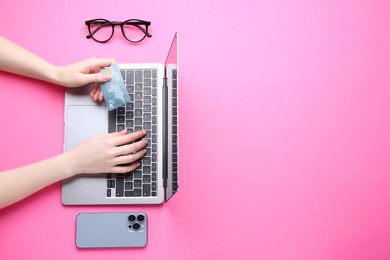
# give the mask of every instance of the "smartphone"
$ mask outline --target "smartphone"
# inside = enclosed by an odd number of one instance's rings
[[[148,222],[147,214],[143,212],[106,212],[102,213],[79,213],[76,218],[76,244],[78,248],[103,248],[126,247],[143,247],[147,245]]]

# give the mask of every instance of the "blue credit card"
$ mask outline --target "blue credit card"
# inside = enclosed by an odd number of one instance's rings
[[[101,88],[108,110],[111,111],[121,106],[122,106],[131,101],[125,85],[119,68],[117,64],[114,64],[101,70],[99,73],[112,75],[112,79],[108,82],[100,83]]]

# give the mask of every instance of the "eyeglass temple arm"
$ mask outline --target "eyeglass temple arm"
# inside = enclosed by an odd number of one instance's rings
[[[134,25],[145,33],[147,37],[152,37],[152,35],[143,28],[137,24],[134,24]]]

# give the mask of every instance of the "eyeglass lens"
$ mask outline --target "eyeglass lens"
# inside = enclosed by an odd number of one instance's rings
[[[93,21],[90,25],[90,30],[93,38],[97,41],[102,42],[107,41],[112,37],[114,28],[113,29],[113,25],[109,22],[104,20],[95,20],[97,21]]]
[[[110,22],[106,20],[94,20],[90,25],[90,31],[93,38],[97,41],[101,42],[105,42],[109,40],[112,36],[114,32],[114,25]],[[129,20],[125,21],[122,27],[122,32],[126,39],[133,42],[138,42],[145,38],[146,34],[147,27],[145,24],[141,24],[135,21]]]
[[[128,21],[123,24],[123,33],[126,38],[130,41],[135,42],[141,41],[146,35],[146,31],[147,29],[145,24],[142,24],[131,22],[132,21]]]

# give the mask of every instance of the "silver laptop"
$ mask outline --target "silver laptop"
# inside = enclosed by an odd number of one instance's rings
[[[125,174],[107,174],[89,175],[84,174],[62,181],[62,204],[69,205],[116,204],[159,204],[169,200],[178,191],[178,157],[179,153],[178,142],[178,77],[177,54],[178,34],[176,33],[167,57],[165,64],[118,64],[131,99],[126,105],[109,112],[104,104],[95,103],[89,96],[90,86],[74,89],[70,89],[65,92],[65,130],[64,151],[70,150],[86,139],[99,134],[119,131],[125,128],[133,132],[144,129],[149,133],[144,137],[148,140],[147,153],[142,159],[140,168]]]

